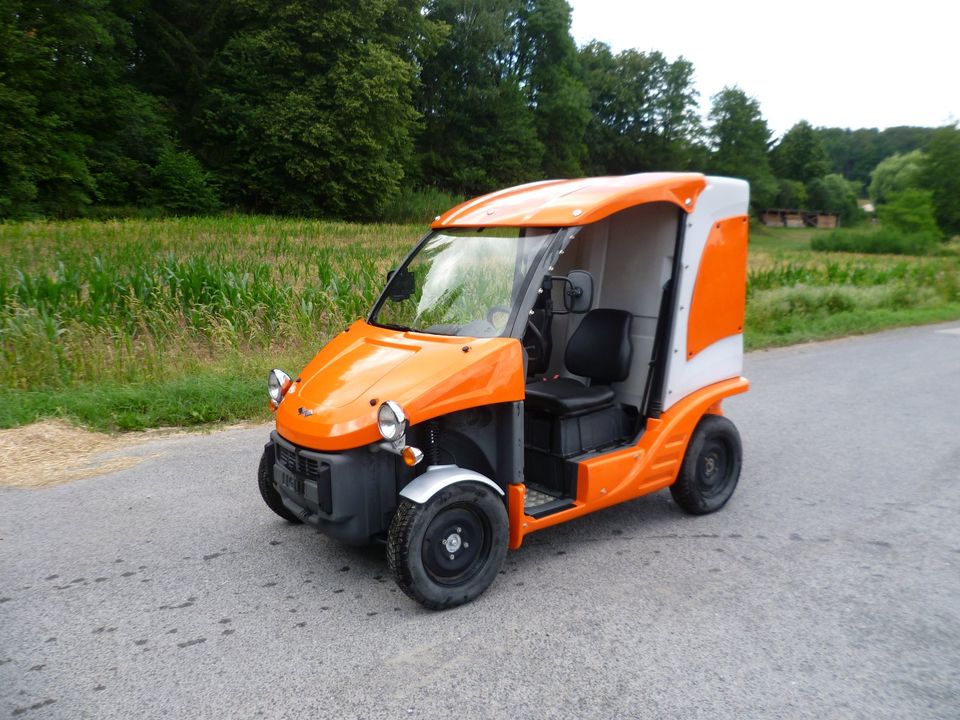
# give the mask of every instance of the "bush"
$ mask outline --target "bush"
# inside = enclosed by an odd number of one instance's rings
[[[934,217],[931,193],[914,189],[891,194],[888,203],[879,207],[878,212],[882,227],[866,230],[839,229],[826,235],[814,237],[811,241],[811,248],[818,251],[836,251],[881,254],[928,255],[941,250],[941,234]]]
[[[811,249],[818,251],[848,252],[878,254],[923,255],[929,255],[939,248],[939,234],[924,232],[911,233],[890,227],[881,227],[873,229],[838,229],[828,234],[815,236],[811,241]]]
[[[153,171],[154,186],[153,199],[155,205],[172,214],[180,215],[209,214],[216,212],[220,206],[218,195],[209,178],[197,159],[190,152],[177,152],[168,148],[162,151],[157,164]]]

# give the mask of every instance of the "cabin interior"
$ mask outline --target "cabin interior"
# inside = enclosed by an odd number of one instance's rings
[[[567,245],[539,296],[522,342],[527,356],[527,382],[524,412],[526,512],[537,518],[571,505],[576,493],[577,462],[634,441],[642,431],[647,417],[655,411],[651,395],[659,391],[655,360],[668,340],[669,314],[664,302],[672,275],[681,212],[671,203],[652,203],[626,209],[603,220],[584,226]],[[589,309],[576,294],[591,282],[583,279],[583,271],[593,280]]]

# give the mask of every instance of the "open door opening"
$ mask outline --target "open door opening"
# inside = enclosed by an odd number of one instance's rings
[[[529,363],[524,411],[526,513],[536,518],[568,507],[576,499],[578,462],[637,441],[648,417],[659,417],[676,299],[674,278],[679,277],[685,213],[669,203],[653,203],[627,209],[581,229],[566,246],[550,277],[545,278],[532,318],[539,338],[524,337],[524,345],[536,345],[541,356]]]

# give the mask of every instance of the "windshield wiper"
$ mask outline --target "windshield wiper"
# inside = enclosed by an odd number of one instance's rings
[[[410,331],[411,328],[407,326],[396,324],[381,322],[378,323],[382,327],[389,329],[392,329],[403,332]]]

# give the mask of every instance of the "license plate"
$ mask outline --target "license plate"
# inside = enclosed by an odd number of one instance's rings
[[[276,467],[276,480],[278,484],[291,491],[298,494],[302,494],[302,484],[298,481],[297,477],[282,467]]]

